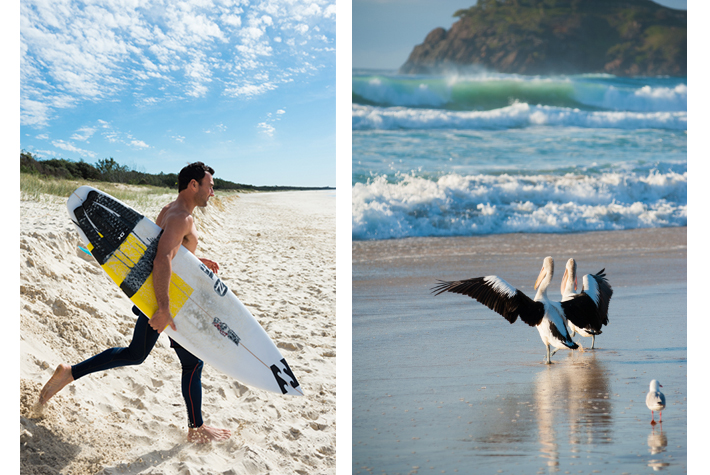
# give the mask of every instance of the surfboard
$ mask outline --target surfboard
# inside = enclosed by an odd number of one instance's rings
[[[164,332],[183,347],[208,364],[247,385],[276,393],[303,396],[303,391],[288,364],[272,340],[254,317],[224,282],[182,245],[172,262],[172,273],[170,283],[170,309],[177,331],[168,326]],[[152,281],[153,262],[162,230],[158,225],[126,204],[108,194],[89,186],[80,186],[67,201],[68,212],[85,246],[109,277],[146,316],[151,317],[158,308]]]

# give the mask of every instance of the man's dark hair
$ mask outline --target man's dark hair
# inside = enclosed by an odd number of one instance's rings
[[[185,166],[180,172],[178,176],[178,193],[187,188],[192,179],[195,179],[199,184],[207,172],[214,176],[214,170],[210,167],[201,162],[198,161]]]

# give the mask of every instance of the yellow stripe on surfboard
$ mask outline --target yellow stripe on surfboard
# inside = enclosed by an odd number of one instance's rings
[[[171,316],[175,317],[179,311],[187,301],[193,290],[185,281],[173,272],[171,275],[169,291],[170,309]],[[153,285],[153,274],[151,273],[144,283],[131,299],[141,310],[144,314],[150,317],[157,311],[158,306]]]
[[[131,232],[126,239],[121,245],[102,266],[102,267],[115,283],[120,286],[133,267],[133,263],[137,263],[143,256],[146,250],[146,246]]]
[[[134,264],[142,258],[147,248],[134,234],[132,232],[121,245],[102,266],[104,270],[119,288],[132,269]],[[169,286],[170,312],[174,318],[188,299],[193,290],[183,279],[176,274],[172,272]],[[143,313],[150,317],[154,314],[158,307],[153,285],[152,272],[142,285],[130,299],[140,308]]]

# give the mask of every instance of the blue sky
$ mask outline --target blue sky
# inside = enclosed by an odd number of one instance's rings
[[[41,158],[63,158],[93,163],[110,156],[120,163],[149,173],[176,172],[189,161],[202,160],[215,168],[217,177],[237,182],[258,185],[335,186],[335,99],[336,29],[335,0],[105,0],[80,2],[67,0],[21,0],[20,5],[20,147]]]
[[[353,47],[352,58],[353,68],[396,70],[405,63],[414,46],[422,43],[429,32],[438,27],[449,28],[457,19],[452,16],[457,10],[468,8],[476,3],[476,0],[352,0],[352,35]],[[687,0],[656,0],[657,3],[673,8],[687,9]]]

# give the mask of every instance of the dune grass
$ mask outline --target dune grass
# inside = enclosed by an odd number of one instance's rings
[[[72,192],[82,185],[88,185],[105,192],[121,200],[130,200],[135,199],[142,195],[146,195],[177,194],[177,191],[166,187],[160,187],[145,185],[128,185],[106,182],[97,182],[82,180],[75,180],[59,179],[26,174],[21,174],[20,190],[22,195],[22,199],[35,199],[42,194],[47,194],[61,197],[68,198]]]
[[[150,185],[130,185],[105,182],[98,182],[82,180],[73,180],[53,178],[21,173],[20,188],[21,200],[34,201],[41,201],[47,197],[68,198],[79,186],[88,185],[100,190],[130,205],[139,210],[155,206],[156,198],[165,195],[170,195],[164,200],[166,204],[177,196],[177,190],[165,187],[158,187]],[[238,193],[231,191],[221,191],[209,202],[221,211],[225,210],[221,198],[228,198]]]

